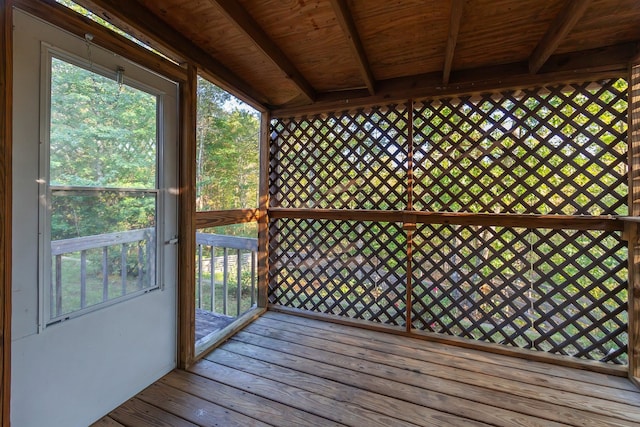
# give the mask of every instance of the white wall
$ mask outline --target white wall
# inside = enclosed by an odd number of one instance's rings
[[[88,53],[85,42],[16,10],[14,18],[14,94],[13,281],[12,370],[11,411],[12,425],[18,427],[71,427],[88,425],[175,367],[176,363],[176,289],[175,284],[176,246],[166,246],[163,267],[165,288],[118,303],[46,328],[38,333],[38,185],[39,122],[40,48],[41,40],[85,58]],[[132,65],[126,63],[127,74],[138,73],[135,79],[160,88],[166,93],[164,104],[167,138],[165,149],[168,171],[164,184],[164,188],[176,188],[176,86],[142,70],[136,71]],[[175,191],[167,191],[168,214],[164,229],[167,236],[176,234]],[[92,46],[93,60],[126,61]]]

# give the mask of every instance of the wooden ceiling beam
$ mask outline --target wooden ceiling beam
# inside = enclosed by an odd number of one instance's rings
[[[151,12],[135,0],[74,0],[75,2],[88,9],[100,17],[118,27],[118,23],[123,23],[147,36],[157,43],[160,47],[159,51],[163,53],[166,51],[170,52],[170,57],[178,56],[193,64],[215,78],[214,83],[261,111],[265,111],[268,100],[265,96],[239,77],[186,37]]]
[[[250,38],[259,49],[295,84],[303,95],[311,102],[315,101],[316,95],[315,89],[311,85],[280,48],[269,37],[256,22],[248,12],[235,0],[210,0],[213,4],[217,5],[220,11],[246,35]]]
[[[531,74],[536,74],[542,67],[548,59],[556,50],[559,45],[562,41],[584,14],[592,0],[570,0],[556,17],[532,53],[529,59],[529,70]]]
[[[290,117],[365,107],[373,105],[386,105],[411,99],[438,98],[513,89],[522,89],[549,84],[579,82],[608,78],[622,77],[626,76],[629,60],[636,54],[636,43],[625,43],[607,47],[565,54],[551,56],[539,74],[529,74],[527,61],[517,63],[472,69],[454,72],[455,84],[443,86],[441,82],[441,73],[437,72],[394,79],[377,81],[377,94],[371,97],[366,90],[354,90],[319,94],[316,103],[309,105],[293,105],[283,106],[272,110],[272,117]]]
[[[442,81],[443,85],[447,85],[449,82],[452,64],[453,60],[459,32],[463,10],[464,10],[465,0],[453,0],[451,4],[451,9],[448,36],[445,54]]]
[[[36,17],[46,21],[80,38],[85,38],[87,33],[94,36],[92,43],[137,63],[152,71],[178,82],[186,80],[186,70],[173,62],[158,55],[86,17],[76,13],[54,0],[13,0],[16,7]]]
[[[372,72],[363,46],[354,22],[348,7],[346,0],[330,0],[338,22],[347,38],[348,44],[357,63],[360,72],[370,95],[375,95],[375,80]]]

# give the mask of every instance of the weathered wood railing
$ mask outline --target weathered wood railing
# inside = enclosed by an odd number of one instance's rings
[[[196,308],[209,310],[214,313],[229,314],[229,299],[230,271],[235,270],[236,275],[235,282],[236,315],[240,315],[242,311],[242,304],[244,300],[249,300],[252,307],[255,303],[256,295],[256,271],[258,246],[257,239],[205,233],[196,233],[197,252],[196,291]],[[215,275],[220,270],[222,274],[222,303],[220,308],[216,308],[216,286],[218,282]],[[242,293],[243,287],[243,272],[250,272],[250,283],[249,296],[243,297]],[[210,275],[208,283],[204,283],[206,270]],[[222,256],[216,256],[217,251],[222,251]],[[230,254],[230,249],[236,253]],[[206,252],[210,254],[206,258]],[[221,270],[217,267],[221,265]]]
[[[102,249],[102,264],[101,268],[102,286],[102,297],[100,302],[105,302],[118,296],[127,295],[128,267],[128,254],[131,244],[137,244],[137,288],[141,289],[155,282],[155,228],[149,228],[118,232],[52,241],[51,246],[51,255],[54,264],[51,285],[52,298],[51,319],[63,315],[63,256],[80,252],[80,272],[79,276],[80,296],[79,306],[74,309],[83,309],[87,307],[87,254],[89,250]],[[120,252],[120,279],[121,289],[119,295],[110,296],[109,289],[109,247],[117,247]]]

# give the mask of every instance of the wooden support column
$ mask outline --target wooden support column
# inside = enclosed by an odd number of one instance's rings
[[[12,226],[12,82],[12,24],[12,0],[0,0],[0,47],[2,51],[0,57],[0,101],[2,105],[0,109],[0,330],[1,334],[0,343],[0,425],[9,426],[10,392],[11,382],[10,378],[11,340],[11,306]]]
[[[628,337],[629,377],[640,387],[640,246],[638,228],[638,223],[627,223],[626,232],[628,238],[629,282],[628,305]],[[629,170],[628,174],[629,184],[629,215],[636,217],[640,216],[640,65],[632,65],[629,72],[628,103],[628,156]]]
[[[269,173],[270,123],[271,117],[269,112],[261,113],[260,142],[260,160],[259,203],[258,236],[258,294],[257,303],[258,307],[267,307],[268,299],[268,287],[269,281],[268,274],[269,270],[268,261],[268,235],[269,219],[268,215],[269,199]]]
[[[406,239],[406,246],[407,261],[406,268],[406,292],[405,301],[406,305],[405,318],[405,328],[408,333],[412,331],[413,277],[413,234],[416,229],[416,215],[403,214],[403,228],[407,234]],[[413,159],[414,153],[414,137],[413,120],[414,104],[412,99],[407,102],[408,117],[407,120],[408,124],[407,147],[407,206],[406,211],[411,213],[414,209],[413,207],[414,191],[414,163]]]
[[[179,260],[178,293],[178,366],[184,369],[194,362],[195,340],[195,222],[196,176],[195,172],[196,146],[197,83],[197,68],[190,63],[187,68],[187,81],[180,84],[180,146],[179,151],[180,161],[179,184],[180,188],[179,201]]]

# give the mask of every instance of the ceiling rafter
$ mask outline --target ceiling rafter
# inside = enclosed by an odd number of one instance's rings
[[[505,89],[526,88],[538,85],[587,81],[591,79],[612,78],[626,74],[630,60],[636,53],[636,42],[630,42],[605,47],[550,56],[544,73],[532,74],[528,73],[528,65],[526,61],[488,66],[458,71],[456,75],[456,82],[445,87],[441,83],[441,75],[440,71],[424,74],[377,81],[377,94],[372,96],[364,89],[319,93],[316,103],[309,105],[294,104],[281,106],[271,111],[273,117],[291,117],[345,109],[349,109],[394,102],[402,102],[407,99],[436,98],[471,94]]]
[[[592,0],[570,0],[556,17],[532,53],[529,59],[529,69],[530,73],[535,74],[539,71],[549,58],[556,50],[559,45],[562,41],[584,14]]]
[[[348,44],[357,62],[358,67],[370,95],[375,95],[375,80],[372,72],[363,46],[348,6],[345,0],[330,0],[338,22],[347,38]]]
[[[298,88],[305,97],[311,102],[315,101],[316,95],[315,90],[285,54],[262,29],[245,9],[235,0],[210,0],[213,4],[217,5],[220,11],[244,33],[251,39],[254,43],[278,68],[284,72],[287,76]]]
[[[118,27],[118,23],[123,23],[152,38],[159,46],[158,50],[162,52],[170,52],[172,57],[176,56],[185,58],[214,78],[216,84],[263,112],[268,101],[266,97],[215,59],[208,53],[152,13],[136,1],[130,0],[73,0],[77,3]]]
[[[463,12],[466,0],[452,0],[450,19],[447,42],[445,53],[445,57],[443,70],[442,83],[446,86],[449,82],[453,60]]]

